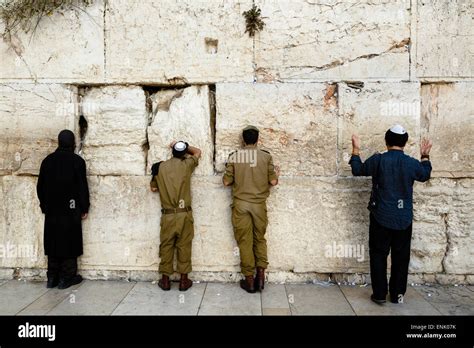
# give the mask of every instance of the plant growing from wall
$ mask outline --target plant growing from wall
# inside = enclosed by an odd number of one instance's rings
[[[30,32],[34,33],[42,19],[48,17],[57,12],[62,13],[71,9],[83,10],[82,7],[85,7],[91,4],[94,0],[4,0],[0,2],[0,20],[4,26],[3,38],[8,40],[11,36],[13,34],[19,30],[21,30],[27,33]]]
[[[261,10],[257,6],[253,5],[251,9],[242,13],[246,20],[246,30],[245,32],[249,34],[250,37],[254,37],[256,33],[262,30],[265,25],[261,17]]]

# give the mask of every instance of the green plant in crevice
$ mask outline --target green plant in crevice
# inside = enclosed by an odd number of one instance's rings
[[[245,32],[249,34],[250,37],[254,37],[256,33],[262,30],[265,25],[261,17],[261,9],[260,9],[255,5],[253,5],[251,9],[242,13],[246,20],[246,30]]]
[[[83,11],[82,7],[89,6],[94,0],[4,0],[0,2],[0,20],[4,26],[3,38],[7,38],[12,34],[20,30],[26,33],[35,31],[42,19],[48,17],[57,12],[62,13],[71,9],[74,9]]]

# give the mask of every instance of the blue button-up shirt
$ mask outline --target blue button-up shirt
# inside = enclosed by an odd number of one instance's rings
[[[413,185],[415,180],[422,182],[429,180],[432,168],[430,161],[419,161],[405,154],[400,150],[390,150],[382,154],[375,154],[362,163],[359,156],[353,155],[349,162],[354,176],[371,176],[373,183],[373,195],[375,202],[372,208],[368,206],[378,223],[388,228],[398,230],[403,230],[409,227],[413,219]]]

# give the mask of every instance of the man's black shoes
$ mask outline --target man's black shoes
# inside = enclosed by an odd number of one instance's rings
[[[374,303],[381,305],[385,303],[386,303],[386,299],[378,299],[372,294],[370,298]]]
[[[81,283],[83,279],[81,275],[77,275],[73,277],[66,279],[61,279],[59,280],[58,289],[66,289],[70,287],[71,286]]]
[[[59,282],[59,278],[57,277],[51,277],[53,278],[48,278],[47,283],[47,288],[53,288],[57,286],[58,286]]]

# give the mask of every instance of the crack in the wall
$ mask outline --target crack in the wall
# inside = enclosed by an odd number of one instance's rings
[[[410,43],[410,38],[406,38],[401,41],[394,44],[384,51],[379,53],[371,53],[358,56],[354,58],[348,59],[337,59],[329,63],[319,66],[306,65],[292,66],[288,66],[289,69],[303,69],[305,68],[314,70],[312,72],[329,70],[340,66],[360,60],[365,59],[369,60],[386,54],[391,52],[396,49],[402,48],[403,47],[407,47],[407,50]]]
[[[209,107],[210,113],[209,118],[210,116],[211,137],[213,145],[213,154],[212,158],[213,168],[215,174],[217,173],[216,162],[216,86],[214,85],[209,85]]]
[[[444,231],[446,238],[446,247],[445,252],[443,256],[443,258],[441,262],[442,269],[442,273],[447,273],[445,264],[449,253],[450,253],[452,244],[450,235],[449,234],[449,215],[448,213],[445,213],[441,214],[442,221],[444,225]]]
[[[107,16],[106,14],[107,12],[108,0],[104,0],[103,22],[103,49],[103,54],[104,60],[103,64],[104,68],[104,80],[107,81],[107,39],[106,20]]]

